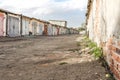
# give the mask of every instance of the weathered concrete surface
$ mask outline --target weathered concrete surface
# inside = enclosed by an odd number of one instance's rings
[[[75,51],[78,50],[82,47],[78,47],[76,43],[76,41],[78,41],[82,39],[82,37],[77,37],[81,35],[68,35],[66,36],[49,37],[45,36],[32,38],[30,37],[20,40],[16,40],[5,42],[0,42],[0,80],[107,80],[107,78],[105,78],[106,71],[105,70],[98,61],[97,61],[89,54],[78,54],[80,53]]]
[[[97,43],[97,44],[103,48],[104,52],[104,54],[108,63],[111,68],[111,70],[115,75],[115,77],[119,80],[120,80],[120,71],[119,73],[120,66],[119,68],[120,64],[120,44],[119,46],[120,40],[120,30],[119,32],[120,28],[120,0],[114,0],[116,1],[112,0],[89,0],[88,6],[87,21],[87,30],[89,34],[90,39]],[[116,57],[114,56],[115,54],[116,56]]]

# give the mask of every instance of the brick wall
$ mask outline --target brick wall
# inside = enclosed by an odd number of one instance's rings
[[[106,57],[107,60],[111,70],[114,74],[116,79],[120,80],[120,41],[116,39],[113,38],[109,39],[109,40],[106,45],[107,48],[106,53],[107,59]]]
[[[119,6],[120,4],[120,0],[115,0],[117,1],[111,0],[90,0],[93,2],[89,4],[88,8],[89,14],[87,14],[87,18],[88,17],[86,21],[87,21],[87,29],[89,33],[89,38],[95,42],[97,43],[97,45],[103,48],[104,56],[106,60],[107,61],[109,66],[110,66],[111,72],[113,72],[116,79],[119,80],[120,80],[120,30],[119,32],[120,28],[120,10]]]

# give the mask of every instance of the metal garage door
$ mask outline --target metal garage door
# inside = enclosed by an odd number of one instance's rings
[[[10,16],[9,15],[8,21],[8,25],[9,23],[8,28],[8,35],[11,37],[20,36],[20,34],[19,30],[20,32],[19,27],[19,18],[14,17]]]
[[[29,21],[25,19],[23,19],[22,24],[23,25],[22,28],[22,35],[29,35]]]

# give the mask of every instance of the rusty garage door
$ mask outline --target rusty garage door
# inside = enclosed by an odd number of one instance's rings
[[[11,16],[9,16],[8,19],[8,35],[11,37],[20,36],[20,31],[19,28],[20,30],[19,25],[19,18]]]
[[[0,13],[0,36],[4,36],[4,14]]]
[[[44,33],[42,34],[47,35],[48,35],[48,29],[47,25],[44,25]]]
[[[59,35],[59,28],[57,26],[57,35]]]

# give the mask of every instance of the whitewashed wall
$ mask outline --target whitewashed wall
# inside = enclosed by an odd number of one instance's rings
[[[110,68],[114,75],[117,80],[120,80],[120,71],[119,73],[120,66],[119,68],[120,64],[120,0],[91,0],[94,2],[92,3],[91,4],[91,8],[88,10],[90,10],[89,17],[87,20],[87,30],[89,33],[89,38],[98,44],[98,46],[102,47],[103,48],[104,56],[110,67]]]

